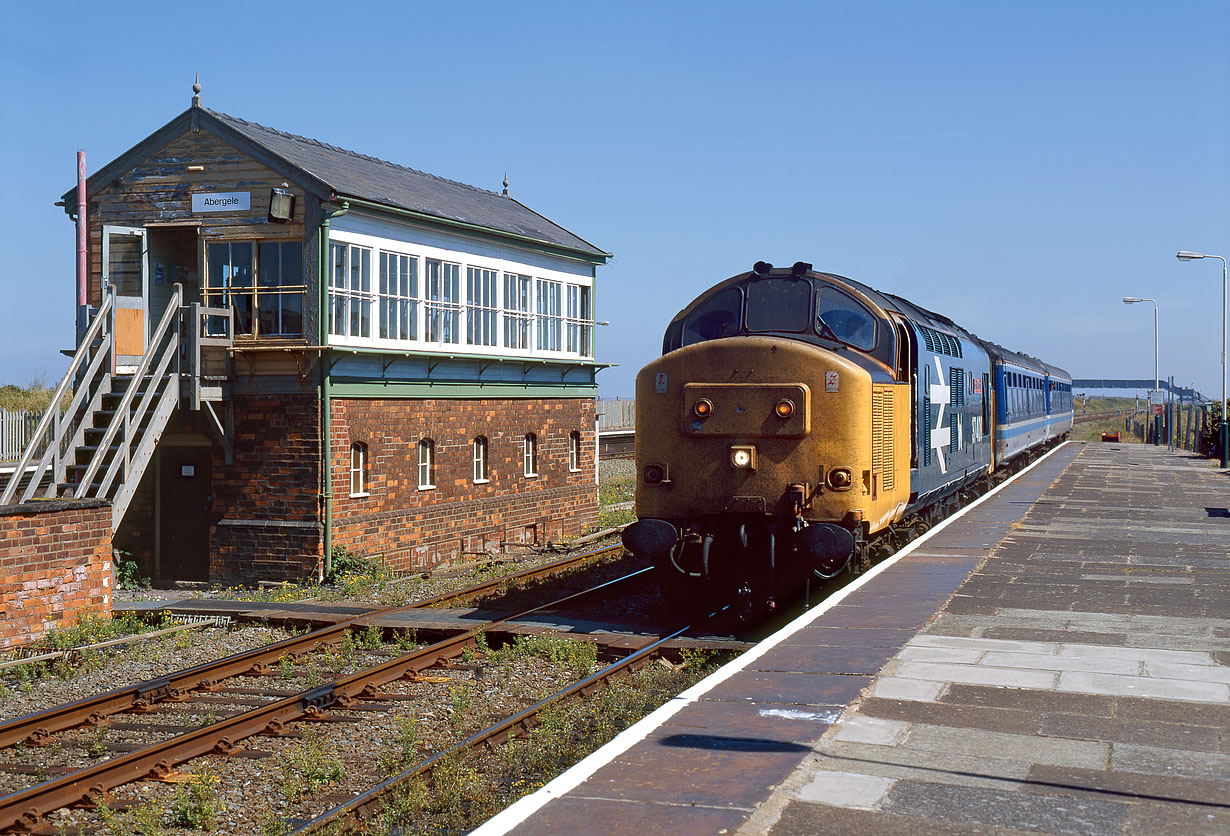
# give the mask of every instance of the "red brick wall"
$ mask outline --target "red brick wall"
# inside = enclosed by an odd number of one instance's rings
[[[111,505],[96,501],[79,502],[59,501],[0,507],[0,648],[29,644],[56,627],[72,625],[84,615],[108,615],[111,607]]]
[[[576,536],[598,517],[597,491],[594,479],[594,400],[555,398],[551,399],[333,399],[332,408],[333,544],[382,560],[395,569],[423,568],[471,558],[466,554],[498,548],[500,541],[558,542]],[[350,497],[350,447],[355,440],[368,446],[369,497]],[[435,443],[434,490],[418,489],[418,442],[427,437]],[[489,482],[474,484],[472,440],[480,434],[488,438]],[[538,477],[523,476],[523,438],[532,431],[538,438]],[[581,434],[580,471],[569,472],[568,436],[575,430]]]
[[[214,448],[210,536],[211,548],[209,579],[215,583],[237,582],[252,583],[258,580],[298,580],[318,575],[323,555],[320,488],[320,404],[314,392],[287,394],[245,394],[233,396],[233,464],[225,464],[224,453],[217,444]]]

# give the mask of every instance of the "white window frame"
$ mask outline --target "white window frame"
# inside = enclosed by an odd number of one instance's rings
[[[537,336],[536,347],[540,350],[554,353],[563,352],[562,337],[563,314],[562,305],[563,283],[557,280],[538,278],[536,282],[535,311],[537,326]]]
[[[371,256],[374,248],[340,241],[330,243],[329,331],[330,335],[370,340],[374,331],[373,324],[373,310],[376,306],[376,294],[372,293],[371,270]],[[359,325],[358,331],[362,331],[362,316],[365,310],[367,317],[367,333],[356,333],[355,324]]]
[[[503,287],[504,292],[502,309],[503,313],[503,348],[526,351],[532,349],[533,331],[532,324],[534,303],[532,277],[524,274],[505,272]]]
[[[531,432],[524,435],[523,446],[523,475],[528,478],[533,478],[539,475],[537,471],[538,459],[538,445],[536,433]]]
[[[478,266],[467,266],[466,331],[466,345],[493,347],[499,346],[499,328],[498,317],[500,305],[499,292],[499,271],[491,268]]]
[[[478,436],[472,441],[473,461],[473,483],[478,484],[484,484],[490,482],[489,457],[489,440],[484,436]]]
[[[369,458],[367,445],[362,442],[356,441],[351,444],[350,451],[351,455],[350,468],[350,497],[357,498],[370,496],[367,469]]]
[[[584,357],[593,357],[593,330],[594,324],[592,298],[592,288],[585,285],[567,284],[567,338],[566,351]]]
[[[382,249],[379,254],[378,302],[378,325],[374,330],[382,341],[415,342],[419,341],[419,283],[418,256]],[[388,334],[389,328],[396,328],[396,335]],[[405,279],[404,288],[399,280],[404,274]]]
[[[581,468],[581,435],[579,431],[572,431],[569,436],[569,472],[580,472]]]
[[[430,257],[425,263],[423,287],[424,303],[424,341],[441,345],[461,345],[461,313],[464,307],[460,283],[461,267],[460,263]]]
[[[418,490],[431,490],[436,488],[434,481],[434,467],[435,463],[434,440],[425,438],[418,442]]]

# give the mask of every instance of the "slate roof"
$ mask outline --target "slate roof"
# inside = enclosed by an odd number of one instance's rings
[[[522,236],[600,257],[610,255],[508,196],[446,179],[314,140],[280,131],[212,110],[202,109],[269,151],[331,186],[339,197],[353,197],[441,218]]]
[[[184,131],[200,127],[242,147],[277,170],[285,169],[284,174],[299,173],[307,189],[321,198],[354,198],[453,222],[457,222],[508,235],[516,236],[581,255],[585,259],[602,264],[611,255],[508,196],[446,179],[304,137],[274,129],[195,105],[89,177],[90,193],[105,186]],[[65,193],[62,200],[67,212],[75,196],[75,189]]]

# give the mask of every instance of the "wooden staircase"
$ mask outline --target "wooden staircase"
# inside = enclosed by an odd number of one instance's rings
[[[225,403],[229,394],[229,350],[233,344],[233,317],[231,308],[206,308],[197,304],[183,305],[183,288],[177,284],[139,366],[130,373],[116,373],[114,345],[115,294],[109,292],[95,315],[35,434],[0,495],[0,505],[58,498],[102,498],[112,504],[112,529],[118,528],[170,420],[177,409],[205,410],[229,450],[229,433],[212,404]],[[66,409],[59,408],[72,391]]]

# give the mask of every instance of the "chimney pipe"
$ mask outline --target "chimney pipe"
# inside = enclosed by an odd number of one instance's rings
[[[77,286],[76,327],[76,340],[78,347],[86,331],[88,314],[88,260],[87,247],[88,237],[86,183],[86,167],[84,150],[77,150],[77,205],[76,228],[77,250],[76,277]]]

